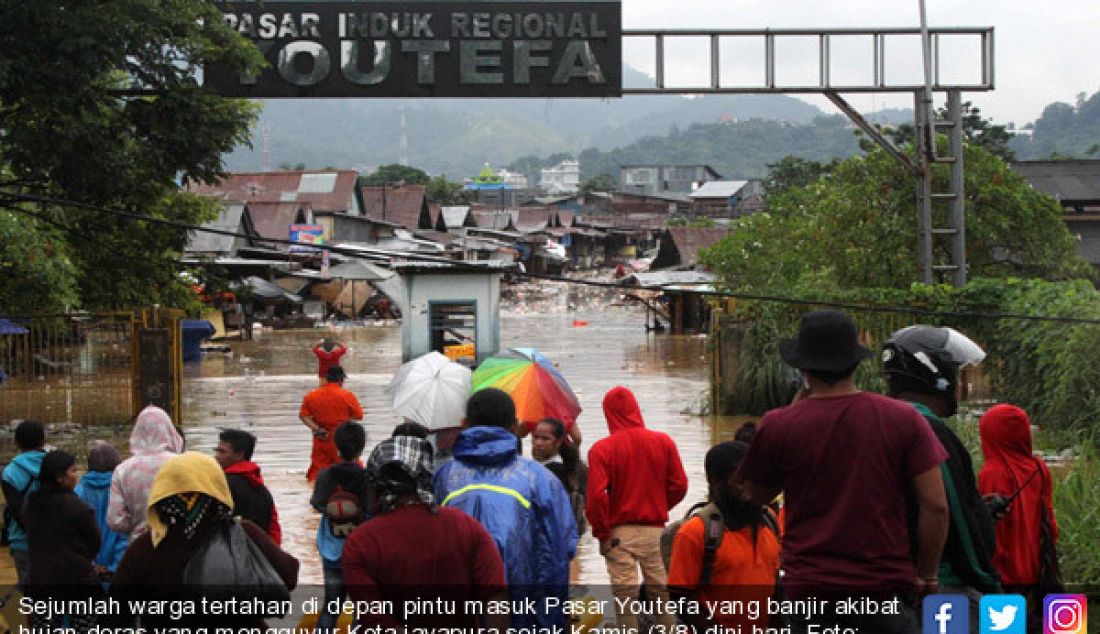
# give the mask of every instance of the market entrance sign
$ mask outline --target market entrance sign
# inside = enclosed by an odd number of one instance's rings
[[[214,65],[204,69],[204,84],[219,95],[230,97],[612,97],[621,96],[621,6],[619,2],[576,0],[441,2],[433,0],[404,0],[400,2],[269,1],[265,2],[219,2],[226,24],[256,43],[269,64],[258,76],[243,76]]]

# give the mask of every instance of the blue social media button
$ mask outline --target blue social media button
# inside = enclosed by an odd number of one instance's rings
[[[969,603],[966,595],[954,594],[936,594],[925,597],[923,603],[923,634],[969,634]]]
[[[1003,594],[1001,595],[985,595],[980,599],[979,610],[980,634],[1026,634],[1026,600],[1022,595],[1012,594]]]

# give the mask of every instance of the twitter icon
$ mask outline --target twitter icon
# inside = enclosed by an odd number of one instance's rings
[[[980,634],[1026,634],[1026,600],[1022,595],[1012,594],[1003,594],[999,595],[986,595],[982,597],[979,605],[980,619]]]

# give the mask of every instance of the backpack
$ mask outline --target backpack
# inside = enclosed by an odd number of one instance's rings
[[[22,510],[28,493],[38,481],[38,476],[29,472],[26,468],[16,463],[11,463],[30,475],[28,482],[21,490],[17,490],[5,481],[3,487],[6,500],[2,515],[3,525],[0,529],[0,546],[6,547],[10,545],[10,528],[14,525],[22,526]]]
[[[364,507],[359,495],[343,488],[343,485],[336,485],[333,491],[326,500],[325,507],[325,514],[328,519],[330,532],[334,538],[347,538],[355,528],[364,521]]]
[[[710,584],[717,552],[720,547],[725,530],[724,518],[714,502],[699,502],[692,506],[682,519],[671,522],[662,530],[660,541],[660,552],[666,572],[670,569],[671,557],[676,534],[683,525],[694,516],[698,515],[704,523],[704,545],[702,557],[702,564],[698,586],[705,586]],[[778,535],[778,526],[775,516],[770,509],[764,509],[761,513],[762,524]]]

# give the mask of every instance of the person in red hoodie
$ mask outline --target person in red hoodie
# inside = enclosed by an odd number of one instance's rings
[[[219,435],[219,442],[216,448],[214,457],[225,473],[234,504],[233,513],[256,524],[269,536],[276,545],[281,545],[281,528],[276,507],[271,494],[264,483],[259,466],[251,461],[257,438],[249,432],[236,429],[225,429]]]
[[[619,386],[610,390],[604,397],[603,408],[611,435],[594,443],[588,454],[589,472],[585,513],[605,560],[616,599],[629,599],[637,596],[639,566],[649,599],[668,601],[667,576],[660,553],[660,537],[670,510],[686,496],[688,481],[676,445],[667,434],[646,429],[637,401],[629,389]],[[615,601],[618,627],[636,631],[638,627],[636,614],[621,610]],[[669,629],[677,622],[674,614],[658,614],[656,621]]]
[[[1039,579],[1042,522],[1048,520],[1054,545],[1057,541],[1058,532],[1052,505],[1052,480],[1045,462],[1032,454],[1032,441],[1029,416],[1021,408],[1008,404],[998,404],[988,410],[979,420],[981,447],[985,462],[979,474],[978,489],[995,514],[996,548],[993,561],[1006,591],[1032,594],[1031,601],[1040,598],[1034,596]],[[1029,614],[1040,611],[1029,609]]]

